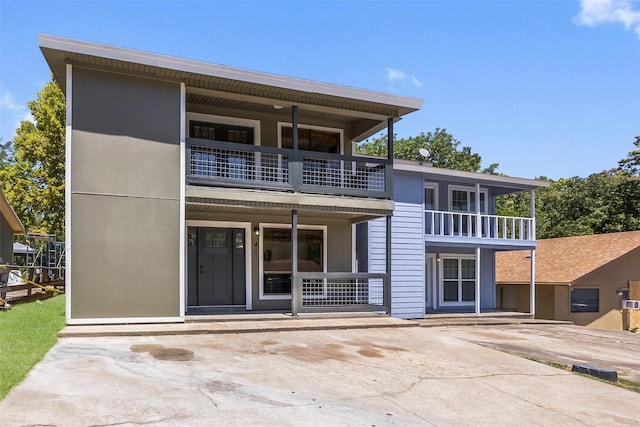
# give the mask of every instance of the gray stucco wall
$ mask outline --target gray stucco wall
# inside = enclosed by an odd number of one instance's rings
[[[73,67],[71,174],[71,319],[141,317],[177,317],[180,313],[179,249],[180,219],[180,86],[176,84]]]
[[[0,263],[9,264],[13,263],[13,231],[4,216],[0,214]]]

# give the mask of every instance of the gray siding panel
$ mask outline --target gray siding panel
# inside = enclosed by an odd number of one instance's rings
[[[73,69],[72,122],[71,154],[71,202],[71,233],[70,252],[71,260],[70,319],[127,318],[176,318],[180,316],[180,279],[179,274],[180,238],[180,88],[178,84],[78,68]]]

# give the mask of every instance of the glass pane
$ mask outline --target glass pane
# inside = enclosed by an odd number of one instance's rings
[[[227,235],[226,231],[219,231],[213,230],[211,231],[207,231],[205,235],[205,244],[207,248],[227,248]]]
[[[282,228],[264,228],[262,233],[263,245],[263,268],[264,274],[263,289],[265,294],[289,294],[291,291],[291,273],[292,267],[291,244],[291,230]]]
[[[443,281],[443,297],[445,302],[458,302],[458,281]]]
[[[298,146],[300,150],[321,152],[330,153],[338,153],[340,145],[340,133],[331,131],[302,128],[298,128]],[[281,138],[282,148],[293,148],[293,133],[291,127],[281,127]]]
[[[469,211],[468,198],[468,192],[459,190],[452,190],[452,196],[451,205],[453,211],[460,211],[467,212]]]
[[[458,279],[458,259],[443,259],[443,279]]]
[[[581,289],[577,288],[571,290],[571,312],[599,312],[599,289]]]
[[[463,281],[462,284],[462,301],[474,301],[475,299],[475,281]]]
[[[197,229],[189,227],[188,230],[188,247],[196,247],[197,245],[197,235],[198,237]]]
[[[462,279],[475,279],[475,260],[471,259],[463,259],[461,260],[462,268]]]
[[[298,270],[301,272],[320,272],[324,271],[323,251],[323,230],[308,230],[300,229],[298,232]]]
[[[238,249],[244,249],[244,231],[240,230],[239,231],[235,231],[235,239],[234,237],[235,243],[235,248]]]
[[[435,189],[433,188],[425,188],[425,209],[428,210],[435,210]]]

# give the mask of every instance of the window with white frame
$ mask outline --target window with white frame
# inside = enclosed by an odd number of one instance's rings
[[[320,152],[341,154],[343,149],[343,130],[339,129],[300,124],[298,127],[298,147],[300,150]],[[278,128],[279,146],[282,148],[293,149],[293,131],[291,123],[278,123]]]
[[[261,226],[260,238],[262,251],[261,267],[262,273],[260,299],[290,299],[292,286],[292,252],[291,237],[292,231],[289,225],[274,224]],[[299,272],[326,272],[326,227],[308,226],[298,226],[298,250],[297,259]]]
[[[437,214],[435,212],[438,208],[438,185],[434,183],[424,183],[424,198],[425,220],[425,234],[436,234],[436,225],[438,222]]]
[[[475,300],[476,274],[476,262],[475,257],[468,257],[442,256],[441,261],[442,275],[440,294],[440,300],[443,305],[471,305]]]
[[[462,187],[450,186],[449,202],[451,211],[462,212],[476,212],[476,195],[475,188],[469,187]],[[485,213],[487,212],[487,207],[486,203],[487,197],[487,189],[480,189],[480,212]]]

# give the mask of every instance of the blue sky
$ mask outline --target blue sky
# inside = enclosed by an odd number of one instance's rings
[[[28,116],[26,105],[51,77],[37,44],[38,32],[256,70],[415,97],[424,99],[423,110],[406,117],[394,128],[401,138],[445,127],[453,136],[482,156],[484,165],[500,163],[499,171],[512,176],[553,178],[583,176],[617,166],[617,161],[633,148],[634,137],[640,134],[640,2],[615,0],[551,1],[376,1],[310,2],[125,1],[0,1],[0,136],[4,142],[13,138],[18,122]]]

